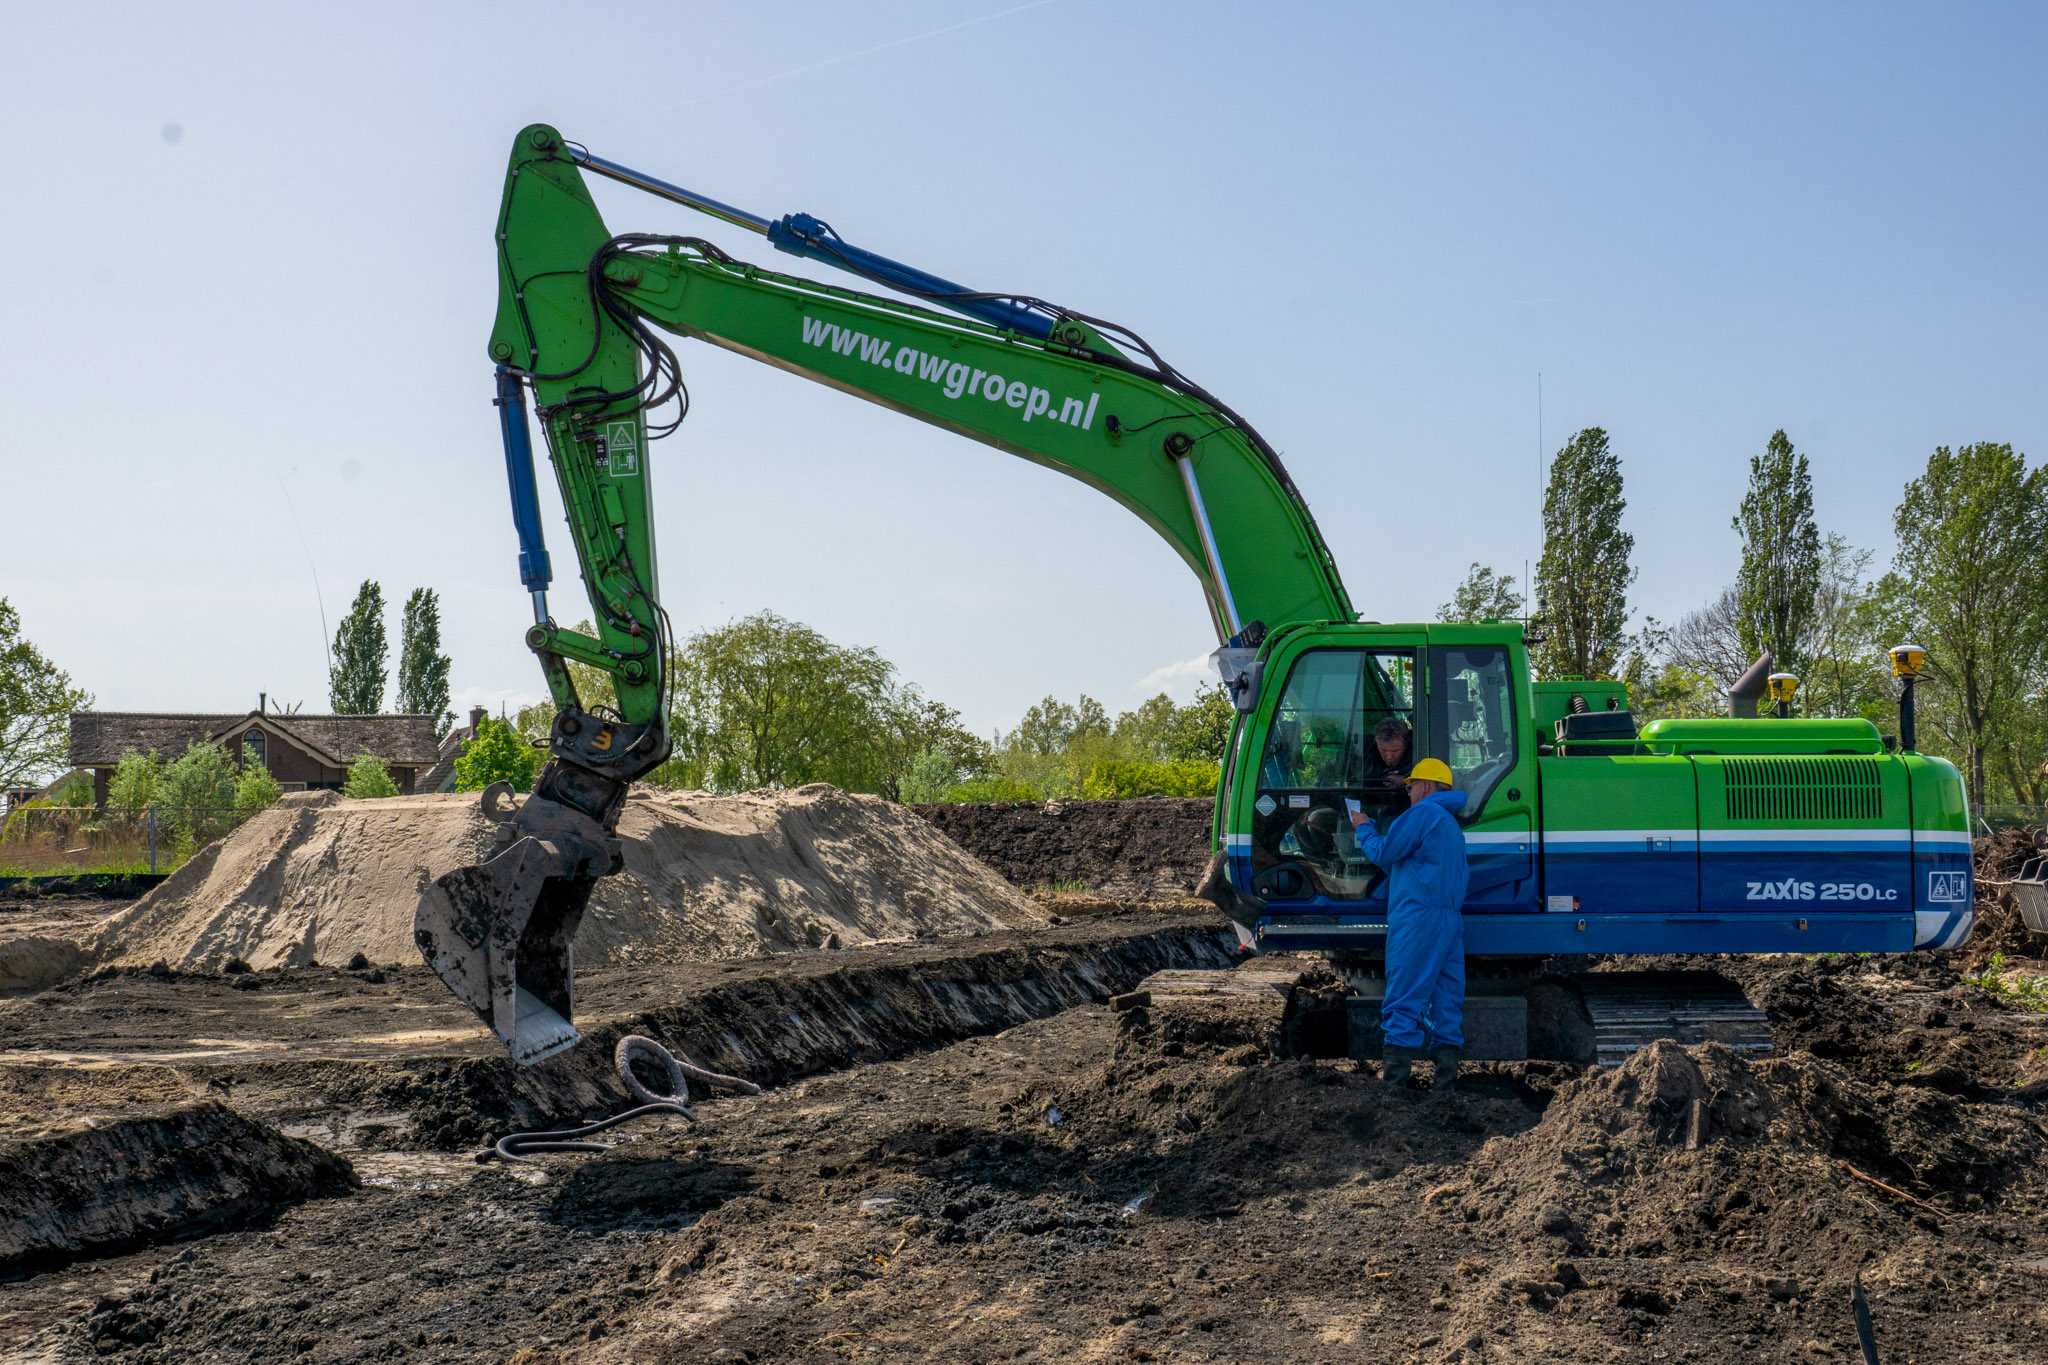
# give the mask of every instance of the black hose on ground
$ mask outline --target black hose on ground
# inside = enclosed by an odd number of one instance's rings
[[[510,1162],[529,1162],[529,1153],[598,1153],[608,1150],[612,1144],[580,1140],[650,1113],[675,1113],[694,1123],[698,1119],[688,1105],[690,1079],[694,1079],[707,1086],[716,1085],[752,1094],[761,1094],[761,1087],[744,1079],[706,1070],[674,1054],[657,1041],[642,1035],[622,1036],[614,1051],[614,1063],[628,1091],[642,1103],[618,1115],[571,1129],[508,1134],[494,1145],[498,1158]],[[669,1074],[671,1093],[661,1096],[647,1087],[634,1073],[631,1063],[636,1056],[659,1063]]]

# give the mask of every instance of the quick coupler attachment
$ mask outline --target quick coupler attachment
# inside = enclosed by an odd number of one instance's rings
[[[594,820],[573,808],[533,795],[514,805],[511,785],[499,781],[482,792],[482,813],[497,826],[494,851],[481,862],[456,869],[436,879],[415,913],[415,939],[425,961],[506,1045],[515,1064],[531,1065],[575,1045],[580,1037],[573,1025],[572,943],[596,880],[623,867],[620,845]]]

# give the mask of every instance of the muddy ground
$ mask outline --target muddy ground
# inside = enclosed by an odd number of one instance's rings
[[[478,1164],[472,1144],[325,1127],[325,1144],[347,1155],[362,1186],[268,1211],[225,1233],[59,1266],[0,1287],[0,1346],[54,1361],[483,1360],[1821,1360],[1854,1358],[1848,1284],[1861,1275],[1886,1361],[2048,1360],[2048,1254],[2039,1219],[2048,1202],[2048,1022],[1926,960],[1849,958],[1726,963],[1770,1012],[1782,1056],[1750,1063],[1717,1046],[1657,1048],[1614,1070],[1529,1062],[1478,1067],[1457,1095],[1383,1091],[1371,1064],[1274,1060],[1269,1036],[1166,1037],[1149,1011],[1080,1003],[987,1036],[881,1042],[908,1054],[783,1080],[767,1095],[702,1102],[699,1125],[654,1120],[605,1155]],[[202,1020],[222,1041],[281,1017],[338,1042],[394,1020],[448,1028],[425,982],[283,972],[259,986],[112,975],[56,1001],[5,1006],[8,1047],[85,1053],[95,1031],[127,1030],[117,1047],[166,1050]],[[204,1084],[191,1061],[129,1059],[84,1073],[102,1106]],[[316,1138],[322,1126],[289,1112],[285,1071],[225,1088],[227,1101]],[[1064,930],[1069,963],[1160,930],[1100,924]],[[944,948],[897,956],[848,1000],[938,969]],[[488,1046],[474,1038],[436,1063],[493,1073]],[[858,967],[851,952],[800,964],[820,984]],[[591,982],[593,1016],[648,982]],[[559,1082],[605,1112],[599,1066]],[[394,1062],[361,1056],[321,1064],[374,1072]],[[715,967],[687,989],[716,994]]]
[[[1560,968],[1711,968],[1738,982],[1771,1018],[1775,1057],[1661,1044],[1616,1069],[1538,1062],[1470,1066],[1457,1094],[1384,1090],[1374,1064],[1277,1058],[1272,1011],[1186,1029],[1157,1004],[1118,1010],[1107,1003],[1153,971],[1232,962],[1213,913],[1091,915],[1039,931],[727,963],[594,970],[578,976],[585,1047],[519,1072],[424,970],[369,966],[210,974],[115,970],[0,1003],[0,1243],[28,1247],[0,1289],[0,1361],[716,1361],[720,1360],[1855,1361],[1850,1284],[1866,1287],[1883,1362],[2048,1360],[2048,1017],[2027,981],[2048,967],[1997,913],[1969,955],[1558,963]],[[478,1161],[483,1144],[513,1128],[607,1115],[626,1103],[609,1058],[620,1032],[638,1031],[772,1088],[761,1096],[700,1099],[698,1119],[641,1119],[604,1155]],[[57,1179],[107,1192],[96,1222],[28,1208]],[[170,1159],[144,1139],[175,1128],[207,1139]],[[210,1204],[196,1151],[217,1158],[231,1197]],[[1995,950],[2003,976],[1976,982]]]

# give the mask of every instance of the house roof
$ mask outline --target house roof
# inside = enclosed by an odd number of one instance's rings
[[[453,789],[455,761],[464,751],[468,743],[474,736],[472,726],[454,727],[441,741],[438,761],[431,767],[416,775],[414,791],[418,793],[432,793]]]
[[[423,715],[261,715],[252,711],[240,714],[78,712],[70,716],[70,763],[83,767],[112,767],[126,751],[159,753],[168,758],[181,754],[193,743],[221,740],[254,723],[303,749],[330,767],[344,768],[365,751],[391,764],[416,767],[433,765],[439,757],[434,717]]]

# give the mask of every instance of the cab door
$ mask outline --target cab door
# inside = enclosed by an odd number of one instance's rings
[[[1285,675],[1249,756],[1256,762],[1249,797],[1246,880],[1252,895],[1296,909],[1344,910],[1379,893],[1384,904],[1384,874],[1360,852],[1346,804],[1353,800],[1383,828],[1406,807],[1405,787],[1371,754],[1379,724],[1391,720],[1410,731],[1411,754],[1426,753],[1427,710],[1421,706],[1425,643],[1419,634],[1384,635],[1350,631],[1315,638],[1288,659],[1277,661]]]
[[[1458,821],[1464,826],[1470,877],[1465,906],[1468,912],[1499,912],[1536,908],[1534,824],[1536,794],[1533,746],[1517,709],[1516,660],[1509,644],[1497,641],[1435,643],[1470,631],[1432,629],[1427,682],[1430,716],[1431,755],[1444,760],[1454,774],[1454,788],[1468,797]]]

